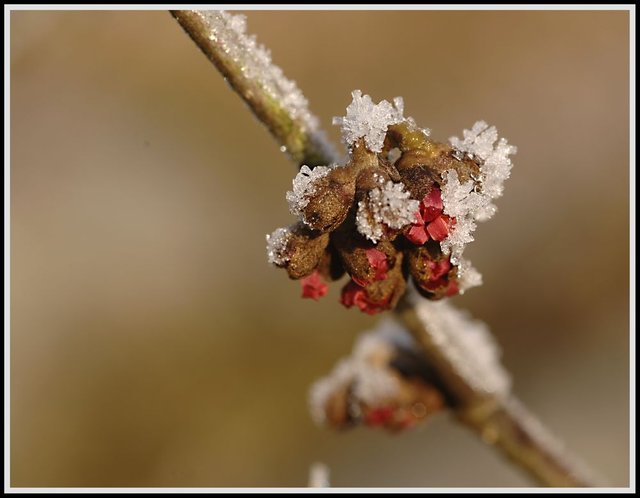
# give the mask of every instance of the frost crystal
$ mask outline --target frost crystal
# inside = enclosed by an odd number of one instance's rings
[[[463,130],[463,140],[456,137],[450,137],[450,144],[458,150],[466,153],[473,157],[478,156],[481,160],[481,174],[482,194],[492,199],[496,199],[502,195],[504,181],[509,177],[512,165],[509,155],[515,154],[517,150],[516,146],[509,145],[504,137],[498,140],[498,134],[496,128],[483,121],[477,121],[470,130]]]
[[[415,215],[419,208],[420,202],[416,200],[410,199],[410,193],[404,190],[404,184],[387,181],[386,183],[371,190],[368,195],[368,200],[358,202],[358,211],[356,217],[356,225],[359,232],[374,243],[378,242],[384,233],[383,225],[393,229],[401,229],[415,221]]]
[[[453,170],[449,170],[443,174],[444,184],[441,189],[441,194],[443,205],[443,211],[448,215],[456,219],[455,225],[445,239],[441,241],[441,247],[444,254],[451,254],[451,260],[454,265],[458,264],[466,244],[474,240],[472,233],[476,227],[474,215],[475,211],[483,207],[486,203],[486,198],[480,194],[473,191],[474,185],[471,180],[462,184],[459,181],[457,173]]]
[[[310,197],[316,193],[315,182],[328,174],[332,168],[324,166],[317,166],[312,169],[304,165],[296,176],[293,181],[293,190],[286,193],[286,198],[289,204],[290,212],[297,216],[302,216],[302,210],[307,206]]]
[[[482,285],[482,276],[471,263],[471,262],[465,259],[461,259],[459,262],[457,275],[460,294],[462,294],[468,289]]]
[[[506,395],[509,391],[512,380],[499,362],[500,351],[485,323],[478,320],[474,320],[467,312],[456,309],[445,301],[429,301],[413,296],[417,313],[432,341],[439,345],[440,349],[462,378],[477,390],[499,395]]]
[[[480,178],[461,183],[455,171],[449,170],[443,173],[444,186],[442,188],[442,197],[445,213],[456,218],[456,224],[446,239],[441,242],[441,248],[445,254],[451,253],[452,262],[456,265],[460,261],[465,245],[473,240],[472,232],[476,229],[476,221],[487,221],[496,213],[496,207],[492,201],[502,195],[504,181],[509,177],[512,164],[509,156],[517,151],[516,147],[509,145],[504,138],[498,140],[497,129],[480,120],[469,130],[464,130],[462,140],[455,137],[450,138],[450,142],[459,154],[466,154],[480,160]]]
[[[388,126],[404,121],[403,113],[404,109],[404,104],[401,97],[394,98],[393,105],[384,99],[378,104],[374,104],[370,96],[362,94],[361,90],[356,90],[352,92],[353,101],[347,108],[346,117],[334,117],[333,124],[341,126],[343,139],[347,146],[353,146],[359,138],[363,138],[368,149],[373,152],[381,152]]]
[[[267,252],[268,262],[279,266],[283,265],[290,259],[286,251],[287,245],[291,237],[291,231],[287,228],[279,228],[270,234],[266,235],[267,247]]]

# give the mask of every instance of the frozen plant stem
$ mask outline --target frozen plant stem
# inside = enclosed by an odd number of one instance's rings
[[[238,25],[228,14],[218,11],[175,10],[170,12],[190,37],[220,72],[235,92],[239,94],[255,115],[269,130],[281,147],[298,166],[305,164],[311,167],[335,161],[338,156],[333,147],[326,139],[323,132],[319,128],[317,118],[308,111],[306,100],[293,81],[287,79],[278,67],[271,64],[269,51],[255,43],[255,39],[245,34],[243,25]],[[241,57],[241,49],[252,57]]]
[[[298,166],[305,164],[312,166],[336,162],[337,154],[324,137],[315,117],[308,110],[306,101],[295,84],[284,77],[279,69],[271,64],[269,52],[244,33],[244,25],[237,25],[238,19],[217,11],[181,11],[170,11],[173,16],[260,120],[265,124],[280,146]],[[511,395],[498,395],[480,390],[462,377],[440,343],[436,340],[418,311],[417,302],[406,296],[396,310],[397,316],[406,326],[422,349],[455,403],[453,409],[457,419],[476,432],[484,442],[501,450],[506,457],[542,485],[557,487],[585,487],[598,485],[595,479],[576,458],[564,451],[561,444]]]
[[[516,465],[528,473],[541,485],[557,487],[590,487],[599,485],[594,475],[576,458],[570,455],[559,441],[511,394],[497,395],[483,391],[472,385],[460,375],[459,371],[451,361],[443,346],[426,326],[424,318],[419,315],[417,302],[407,295],[396,309],[396,314],[408,329],[425,354],[455,402],[454,412],[458,419],[477,433],[484,442],[497,448]]]

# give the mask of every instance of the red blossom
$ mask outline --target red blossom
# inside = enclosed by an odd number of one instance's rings
[[[429,279],[420,283],[421,288],[433,293],[440,292],[447,296],[452,296],[459,293],[459,288],[457,282],[453,279],[449,279],[448,275],[452,267],[449,258],[427,262],[430,272]]]
[[[385,253],[379,250],[374,248],[370,248],[365,251],[368,260],[370,265],[375,271],[374,281],[383,280],[387,278],[388,265],[387,258]]]
[[[416,220],[405,235],[408,240],[417,245],[422,245],[427,242],[430,238],[437,241],[441,241],[445,239],[449,232],[451,227],[455,224],[455,219],[443,214],[443,206],[440,189],[434,187],[424,198],[420,204],[419,212],[415,213]]]
[[[371,248],[366,250],[365,249],[365,254],[372,269],[374,269],[374,276],[372,281],[354,276],[352,276],[353,281],[361,287],[365,287],[374,281],[385,280],[387,277],[387,273],[389,268],[386,254],[378,249]]]
[[[436,261],[429,261],[428,265],[431,272],[431,279],[434,280],[438,279],[443,276],[447,274],[451,268],[451,264],[449,258]]]
[[[385,406],[376,408],[368,412],[365,417],[365,423],[370,426],[380,426],[385,424],[393,418],[394,412],[393,407],[389,406]]]
[[[301,279],[302,289],[302,297],[317,300],[325,295],[328,291],[328,285],[323,280],[318,270],[316,270],[308,276]]]
[[[425,243],[429,239],[429,235],[426,230],[423,222],[422,224],[418,224],[412,225],[407,234],[407,239],[417,245],[420,246]],[[422,221],[422,217],[419,212],[417,214]]]
[[[449,232],[451,224],[450,219],[447,215],[440,215],[427,225],[427,230],[432,239],[437,241],[441,241],[445,239]]]
[[[433,188],[423,200],[420,207],[422,217],[423,217],[425,222],[428,223],[434,220],[442,213],[443,207],[441,196],[441,191],[437,188]]]
[[[368,295],[366,289],[359,285],[355,281],[351,280],[342,290],[340,301],[345,307],[350,308],[355,305],[363,312],[372,315],[377,313],[386,309],[390,300],[388,299],[378,302],[372,300]]]

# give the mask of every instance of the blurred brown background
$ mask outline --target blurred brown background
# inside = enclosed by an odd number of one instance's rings
[[[167,12],[11,12],[11,484],[15,486],[306,486],[309,464],[321,460],[330,466],[333,486],[523,486],[530,482],[445,415],[420,430],[398,436],[362,429],[339,435],[313,426],[306,405],[308,386],[348,351],[358,332],[373,326],[376,319],[337,305],[339,284],[319,303],[299,299],[299,285],[266,264],[264,234],[292,220],[284,198],[295,168]],[[615,485],[627,486],[629,474],[629,145],[628,138],[629,48],[628,13],[620,12],[249,12],[248,29],[272,50],[274,59],[303,89],[334,140],[339,138],[330,117],[342,114],[356,87],[378,100],[403,95],[407,113],[443,140],[484,118],[520,149],[496,218],[479,227],[467,254],[484,275],[485,284],[455,301],[489,323],[501,345],[519,397],[574,450]]]

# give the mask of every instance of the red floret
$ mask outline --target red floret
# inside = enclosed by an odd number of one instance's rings
[[[316,270],[308,276],[301,279],[302,289],[302,297],[317,300],[327,294],[328,290],[328,285],[323,280],[319,272]]]

